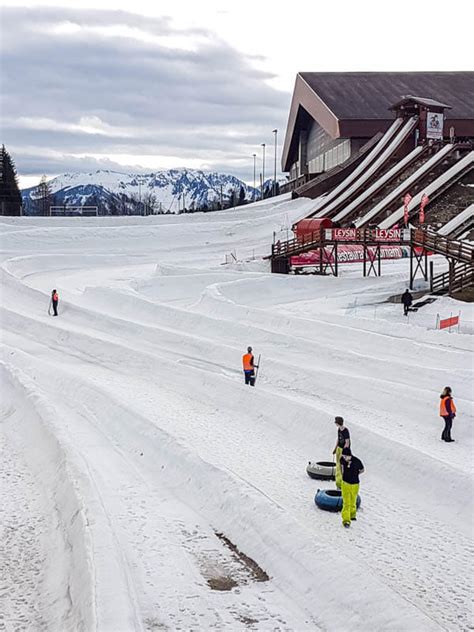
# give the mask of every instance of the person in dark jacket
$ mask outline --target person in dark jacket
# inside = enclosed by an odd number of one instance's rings
[[[51,295],[51,302],[53,309],[53,316],[58,316],[58,314],[57,310],[59,297],[56,289],[53,289]]]
[[[409,309],[413,302],[413,298],[411,294],[407,288],[403,294],[402,293],[401,302],[403,303],[404,307],[404,315],[407,316],[409,311]]]
[[[451,438],[451,431],[453,419],[456,415],[456,407],[453,400],[451,387],[446,386],[440,396],[440,416],[445,420],[445,426],[440,439],[446,442],[454,442],[455,440]]]
[[[344,527],[349,528],[352,521],[356,521],[357,505],[357,499],[359,488],[359,475],[364,472],[364,467],[362,462],[356,456],[352,455],[350,448],[344,448],[342,451],[341,461],[342,479],[342,484],[341,488],[343,501],[342,512],[342,522]]]
[[[335,481],[336,485],[340,490],[342,481],[341,465],[340,462],[343,448],[350,448],[351,443],[350,440],[350,434],[348,428],[344,424],[344,419],[339,416],[335,416],[335,423],[337,427],[337,441],[333,453],[336,457],[336,474]]]

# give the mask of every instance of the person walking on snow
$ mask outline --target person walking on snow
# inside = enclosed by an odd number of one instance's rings
[[[51,298],[51,302],[53,309],[53,316],[58,316],[57,308],[59,299],[58,294],[56,288],[52,290]]]
[[[336,455],[336,485],[340,490],[341,486],[342,478],[340,461],[343,448],[350,448],[351,443],[349,430],[344,426],[344,419],[339,416],[335,416],[335,423],[338,429],[338,435],[336,445],[333,451],[333,455]]]
[[[453,400],[451,387],[446,386],[440,396],[440,416],[445,420],[445,426],[440,439],[446,442],[454,442],[455,440],[451,438],[451,431],[453,419],[456,415],[456,407]]]
[[[353,456],[350,448],[343,448],[341,458],[342,482],[342,498],[343,502],[342,509],[342,522],[344,527],[349,528],[352,521],[356,521],[357,505],[357,499],[359,488],[359,475],[364,472],[364,467],[362,462],[357,457]]]
[[[250,345],[247,349],[247,353],[243,355],[242,361],[245,380],[245,384],[253,386],[255,385],[255,370],[254,357],[252,352],[252,348]]]
[[[412,305],[413,299],[413,298],[411,294],[407,288],[403,294],[402,293],[401,302],[403,303],[404,307],[404,315],[407,316],[409,311],[410,306]]]

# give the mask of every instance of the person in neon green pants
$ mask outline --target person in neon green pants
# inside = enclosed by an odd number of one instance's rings
[[[350,527],[352,521],[356,520],[357,507],[356,505],[359,488],[359,475],[364,472],[364,467],[362,462],[356,457],[352,455],[350,448],[343,448],[341,457],[342,487],[341,486],[343,504],[341,513],[342,521],[344,527]]]
[[[336,454],[336,475],[335,480],[337,488],[341,489],[342,478],[340,462],[343,448],[350,448],[350,434],[348,429],[344,425],[344,419],[339,416],[335,416],[335,423],[337,427],[338,432],[338,436],[336,445],[333,451],[333,455]]]

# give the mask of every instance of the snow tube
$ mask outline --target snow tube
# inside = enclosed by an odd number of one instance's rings
[[[313,479],[326,480],[335,480],[336,464],[337,463],[324,461],[317,462],[313,462],[309,461],[306,470],[308,475]]]
[[[324,510],[336,512],[342,510],[342,492],[339,490],[318,490],[314,500],[316,505],[320,508]],[[361,503],[361,499],[358,494],[356,504],[358,509]]]

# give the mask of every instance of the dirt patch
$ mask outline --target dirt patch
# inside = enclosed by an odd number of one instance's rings
[[[216,532],[216,536],[230,549],[235,557],[246,566],[252,575],[254,581],[261,582],[269,581],[269,577],[267,573],[252,559],[240,551],[235,544],[234,544],[225,536],[221,533]]]
[[[238,586],[238,583],[230,577],[225,576],[212,578],[207,579],[207,583],[212,590],[223,591],[229,591]]]
[[[452,295],[453,298],[460,301],[469,302],[474,302],[474,288],[467,288],[463,290],[458,292],[457,292]]]

